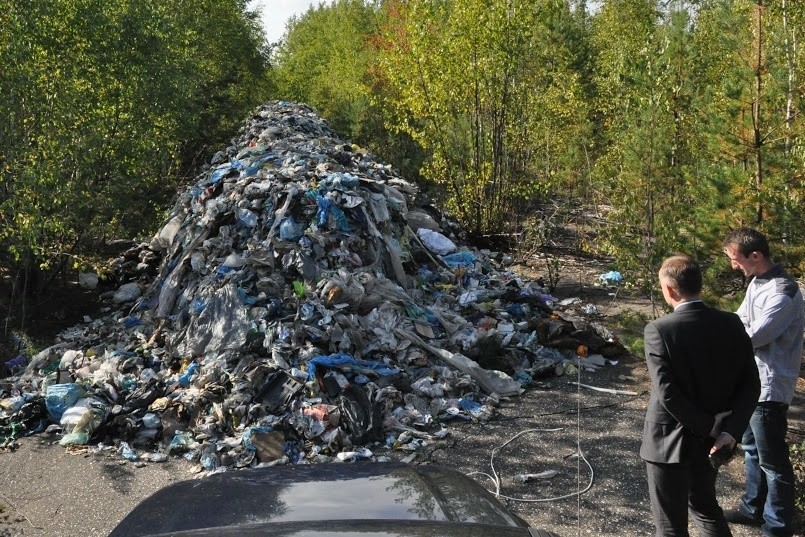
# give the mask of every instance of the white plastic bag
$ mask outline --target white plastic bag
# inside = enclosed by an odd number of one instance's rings
[[[417,234],[428,249],[439,255],[447,255],[457,250],[456,245],[448,238],[441,233],[424,228],[417,229]]]

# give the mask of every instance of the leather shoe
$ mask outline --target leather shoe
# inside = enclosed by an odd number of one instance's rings
[[[759,519],[753,518],[736,509],[724,510],[724,516],[727,522],[735,524],[751,526],[761,526],[763,523],[763,518]]]

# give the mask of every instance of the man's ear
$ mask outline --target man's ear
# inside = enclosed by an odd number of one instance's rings
[[[664,286],[669,297],[676,301],[680,299],[680,296],[676,289],[671,285],[669,284],[663,283],[662,285]]]

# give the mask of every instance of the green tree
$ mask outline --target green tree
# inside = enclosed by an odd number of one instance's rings
[[[370,71],[372,63],[372,52],[369,41],[377,27],[378,6],[360,0],[338,0],[330,5],[320,4],[289,22],[288,30],[275,53],[276,68],[272,74],[282,98],[302,102],[314,107],[338,131],[352,138],[359,138],[361,130],[365,125],[372,94]]]
[[[801,92],[795,91],[803,74],[803,55],[796,45],[801,38],[803,10],[801,3],[714,0],[704,4],[700,12],[696,35],[702,74],[702,95],[696,107],[701,111],[700,120],[708,131],[707,150],[712,175],[723,178],[725,198],[728,202],[721,212],[723,227],[733,227],[743,224],[761,227],[773,240],[796,244],[802,242],[803,194],[803,103]]]
[[[103,239],[135,236],[151,232],[156,226],[193,156],[224,133],[218,126],[232,125],[264,96],[266,59],[256,18],[245,12],[245,1],[213,0],[167,5],[157,1],[99,0],[0,0],[0,61],[5,67],[0,73],[0,171],[2,175],[0,197],[2,264],[34,291],[42,291],[52,277],[83,261]],[[217,119],[205,122],[205,114]]]
[[[593,42],[597,52],[595,79],[598,91],[598,108],[602,122],[601,157],[596,164],[596,176],[603,202],[610,205],[609,224],[620,230],[605,237],[604,244],[615,257],[621,269],[631,273],[636,280],[650,283],[657,260],[668,246],[665,227],[668,213],[665,209],[677,186],[669,165],[675,137],[672,111],[674,95],[670,90],[675,73],[670,63],[670,37],[659,30],[660,13],[654,0],[612,0],[605,2],[593,25]]]
[[[579,75],[573,68],[577,60],[564,30],[574,23],[565,1],[518,2],[490,2],[482,0],[458,0],[450,1],[398,1],[389,4],[389,21],[384,29],[385,47],[381,59],[384,80],[388,82],[393,126],[408,133],[432,155],[423,170],[423,177],[443,187],[447,206],[473,234],[491,235],[507,229],[524,201],[528,202],[556,186],[576,166],[586,115]]]
[[[423,156],[421,148],[406,135],[392,132],[386,127],[383,106],[384,83],[377,75],[376,61],[378,41],[377,34],[384,17],[384,10],[380,1],[339,0],[332,3],[309,8],[305,13],[290,20],[285,34],[273,56],[276,65],[271,74],[271,80],[277,84],[277,96],[282,99],[306,103],[314,108],[344,137],[378,155],[380,159],[393,163],[406,176],[416,180]]]

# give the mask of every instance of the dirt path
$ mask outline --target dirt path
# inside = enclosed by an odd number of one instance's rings
[[[616,537],[653,534],[644,465],[638,454],[648,392],[647,371],[642,361],[631,359],[618,365],[593,372],[582,372],[581,383],[597,387],[633,392],[639,395],[617,395],[577,387],[575,378],[558,377],[530,391],[501,410],[498,419],[486,424],[453,425],[453,446],[449,449],[434,451],[430,460],[457,468],[466,473],[480,472],[493,474],[489,461],[495,449],[494,472],[500,478],[501,495],[532,501],[507,501],[509,507],[537,528],[551,529],[563,536],[588,535]],[[719,497],[723,507],[732,507],[739,500],[743,485],[742,460],[734,459],[719,475]],[[805,390],[799,387],[790,415],[789,428],[801,431],[803,426],[803,397]],[[515,478],[520,474],[535,474],[550,470],[559,471],[554,478],[521,483]],[[575,457],[577,440],[594,474],[592,486],[581,496],[575,493],[588,487],[591,474],[590,468]],[[734,527],[733,534],[737,537],[761,535],[758,528]],[[494,487],[492,480],[476,475],[491,491]],[[803,437],[791,437],[801,442]],[[533,501],[560,498],[549,501]]]

